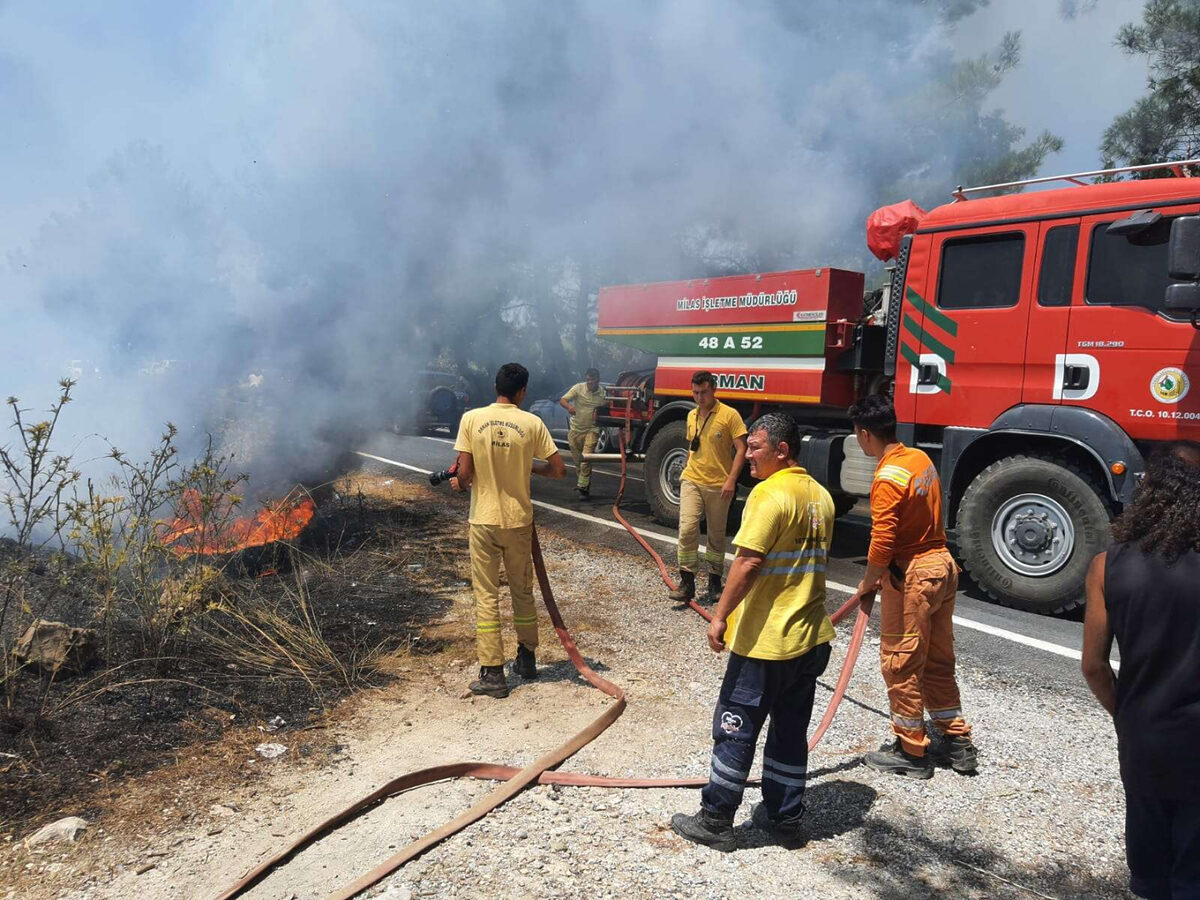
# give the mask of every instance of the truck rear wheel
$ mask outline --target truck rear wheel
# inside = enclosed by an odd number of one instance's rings
[[[1020,456],[999,460],[983,470],[967,487],[959,508],[957,534],[964,565],[981,588],[1003,605],[1038,613],[1060,613],[1084,603],[1084,581],[1091,559],[1109,543],[1109,510],[1103,489],[1093,478],[1065,460]]]
[[[840,518],[851,512],[857,504],[859,498],[857,496],[840,492],[832,492],[831,495],[834,502],[835,510],[835,518]]]
[[[644,462],[644,472],[647,499],[654,519],[662,525],[677,526],[679,519],[679,479],[687,461],[688,449],[685,421],[676,421],[665,425],[651,439]]]

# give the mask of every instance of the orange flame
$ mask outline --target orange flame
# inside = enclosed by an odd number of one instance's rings
[[[178,517],[169,523],[163,523],[162,544],[172,545],[172,551],[181,556],[197,554],[210,555],[228,553],[281,540],[291,540],[298,536],[311,521],[315,513],[315,503],[308,497],[269,502],[254,515],[225,522],[213,533],[204,533],[205,520],[200,495],[196,490],[187,490],[183,496]]]

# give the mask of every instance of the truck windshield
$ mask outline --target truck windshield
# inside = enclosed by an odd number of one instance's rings
[[[1125,236],[1108,234],[1108,222],[1096,224],[1091,231],[1086,292],[1087,304],[1098,305],[1137,306],[1165,314],[1163,309],[1166,287],[1175,281],[1167,275],[1168,239],[1171,219],[1163,218],[1148,232],[1138,236],[1135,244]]]

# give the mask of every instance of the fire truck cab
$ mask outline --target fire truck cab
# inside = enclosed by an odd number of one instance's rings
[[[962,560],[976,583],[1000,603],[1052,613],[1082,603],[1084,575],[1091,558],[1108,544],[1108,520],[1130,499],[1153,445],[1177,439],[1200,440],[1200,372],[1200,179],[1184,177],[1089,184],[1083,178],[1129,170],[1063,176],[1072,187],[975,199],[976,195],[1025,186],[1026,182],[956,190],[953,201],[929,212],[901,242],[882,306],[864,308],[860,301],[863,275],[831,269],[605,289],[600,295],[600,335],[659,353],[655,372],[621,377],[628,390],[612,394],[612,422],[636,421],[635,449],[646,454],[647,498],[658,519],[673,521],[671,479],[685,454],[682,424],[690,372],[703,367],[719,374],[718,395],[750,417],[770,408],[787,408],[806,430],[801,462],[833,492],[843,510],[869,491],[874,469],[850,435],[844,407],[866,393],[893,390],[902,442],[928,451],[941,472],[947,516]]]

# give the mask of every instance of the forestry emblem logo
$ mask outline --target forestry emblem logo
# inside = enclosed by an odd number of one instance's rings
[[[1150,384],[1151,393],[1160,403],[1173,404],[1178,403],[1187,395],[1190,385],[1188,377],[1179,367],[1165,367],[1157,372],[1153,377]]]

